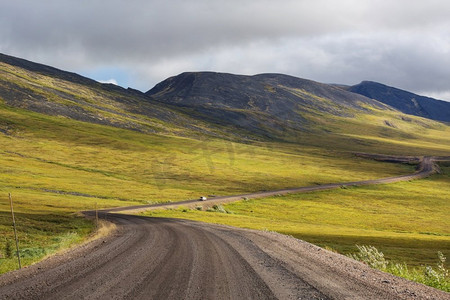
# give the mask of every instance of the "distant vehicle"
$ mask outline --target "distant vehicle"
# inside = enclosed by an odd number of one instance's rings
[[[199,199],[199,201],[203,201],[207,200],[207,197],[201,196]]]

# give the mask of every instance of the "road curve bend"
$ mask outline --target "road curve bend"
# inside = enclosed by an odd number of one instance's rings
[[[107,238],[96,241],[22,270],[6,274],[0,278],[0,299],[202,299],[450,299],[449,294],[384,273],[371,269],[363,264],[305,242],[284,235],[176,219],[148,218],[132,215],[112,214],[107,217],[119,226],[117,232]]]
[[[8,273],[0,277],[0,299],[450,299],[450,294],[418,284],[372,269],[361,263],[294,238],[275,233],[257,231],[176,219],[152,218],[101,211],[100,218],[106,218],[117,225],[117,231],[105,238],[99,239],[21,270]],[[425,159],[417,175],[422,176],[429,172],[433,159]]]

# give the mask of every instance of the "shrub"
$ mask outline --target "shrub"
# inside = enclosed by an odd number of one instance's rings
[[[221,205],[213,205],[212,209],[217,212],[222,213],[227,213],[227,212],[223,206]]]
[[[11,240],[7,239],[6,241],[5,248],[5,258],[12,258],[13,256],[13,252]]]
[[[365,263],[373,268],[390,273],[397,276],[401,277],[420,283],[449,292],[450,292],[450,278],[448,269],[446,269],[444,264],[446,259],[442,252],[438,251],[438,261],[436,270],[432,266],[427,266],[422,269],[409,269],[405,263],[395,263],[387,261],[384,257],[384,254],[372,246],[358,246],[357,244],[358,253],[347,255],[354,259]]]
[[[214,205],[210,208],[207,209],[208,212],[217,212],[221,213],[232,214],[232,212],[227,210],[221,205],[220,204],[218,205]]]
[[[431,267],[432,266],[427,266],[424,271],[424,284],[450,292],[450,282],[449,271],[445,268],[444,264],[446,260],[446,258],[440,250],[438,253],[438,261],[436,270]]]
[[[367,264],[368,265],[373,268],[381,270],[386,270],[388,263],[388,261],[384,258],[384,254],[382,252],[378,251],[378,249],[373,246],[362,246],[356,245],[359,251],[358,253],[349,255],[349,257]]]
[[[31,248],[20,249],[20,254],[21,258],[26,258],[41,257],[46,255],[47,253],[46,249],[38,247],[35,247]]]

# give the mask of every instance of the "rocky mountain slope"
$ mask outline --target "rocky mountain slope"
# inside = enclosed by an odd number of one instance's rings
[[[413,93],[378,83],[369,81],[364,81],[359,84],[349,87],[348,90],[382,102],[395,108],[404,113],[440,121],[450,122],[450,102],[438,100],[428,97],[421,96]]]
[[[333,86],[281,74],[263,74],[252,76],[247,76],[208,72],[197,72],[195,73],[184,73],[170,78],[158,84],[146,93],[146,95],[164,103],[169,103],[189,110],[189,114],[213,123],[245,130],[273,138],[279,136],[279,132],[288,130],[301,131],[308,131],[314,128],[309,117],[313,115],[325,118],[329,116],[342,117],[352,117],[360,112],[369,112],[369,108],[374,108],[382,110],[392,110],[382,103],[354,93],[349,92]]]

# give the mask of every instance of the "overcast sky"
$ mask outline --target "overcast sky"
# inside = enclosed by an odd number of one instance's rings
[[[0,52],[76,72],[100,81],[109,81],[146,91],[166,78],[185,71],[214,71],[240,74],[283,73],[327,83],[356,84],[363,80],[371,80],[450,101],[450,1],[446,0],[291,0],[220,0],[104,0],[0,0]]]

